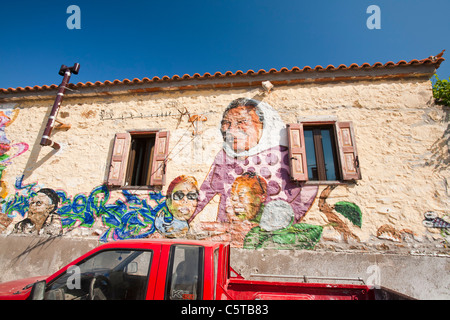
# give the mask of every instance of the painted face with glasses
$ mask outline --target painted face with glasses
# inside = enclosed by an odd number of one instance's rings
[[[168,187],[166,203],[170,211],[174,217],[180,220],[187,220],[191,217],[197,206],[199,193],[196,179],[194,177],[186,176],[180,176],[175,179],[172,182]]]

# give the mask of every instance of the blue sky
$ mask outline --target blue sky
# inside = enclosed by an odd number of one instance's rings
[[[334,64],[368,63],[422,59],[447,49],[444,59],[450,60],[450,0],[332,0],[310,1],[288,0],[224,0],[120,1],[92,0],[10,1],[2,0],[0,8],[0,88],[60,84],[62,77],[57,74],[62,63],[71,67],[76,61],[81,64],[80,74],[72,76],[71,82],[78,82],[132,79],[168,75],[198,74],[243,70],[274,69]],[[371,15],[365,12],[370,5],[377,5],[381,10],[381,29],[368,30],[366,22]],[[71,15],[65,12],[70,5],[77,5],[81,11],[81,29],[67,29],[66,22]],[[445,60],[437,72],[440,78],[450,78],[450,62]]]

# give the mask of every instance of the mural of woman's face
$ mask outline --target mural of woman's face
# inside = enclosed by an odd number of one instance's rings
[[[230,144],[235,152],[240,152],[247,151],[257,145],[262,135],[263,124],[259,119],[254,107],[244,106],[238,106],[226,112],[222,120],[221,127],[221,131],[224,137],[226,143]]]
[[[195,185],[190,182],[181,182],[174,187],[170,196],[167,201],[167,205],[170,211],[174,216],[176,218],[182,220],[187,220],[191,217],[195,210],[197,206],[198,200],[198,191]]]

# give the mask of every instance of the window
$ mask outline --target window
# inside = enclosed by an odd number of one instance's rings
[[[292,124],[288,125],[289,151],[291,174],[292,179],[298,181],[351,181],[361,179],[358,157],[354,137],[352,122],[316,122],[314,123],[304,122],[297,124]]]
[[[155,139],[155,134],[150,134],[148,135],[131,135],[131,145],[128,162],[128,166],[125,181],[125,185],[133,186],[137,186],[150,185],[150,180],[152,172],[152,159],[154,147]]]
[[[322,180],[339,180],[337,157],[333,126],[316,126],[308,127],[304,126],[305,145],[306,151],[308,175],[309,179],[317,181]]]
[[[200,246],[182,245],[173,245],[170,251],[169,264],[166,282],[166,287],[165,300],[201,300],[203,297],[203,275],[204,253],[204,248]]]
[[[128,250],[124,250],[111,250],[103,251],[71,268],[48,285],[45,294],[45,300],[141,300],[145,299],[149,273],[153,251]]]
[[[165,131],[154,132],[140,131],[135,132],[117,133],[114,140],[113,150],[111,156],[110,167],[107,184],[111,186],[125,187],[126,186],[132,187],[151,186],[161,186],[165,184],[166,161],[168,150],[169,136],[169,132]]]

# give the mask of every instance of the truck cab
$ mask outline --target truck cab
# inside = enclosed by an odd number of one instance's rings
[[[48,300],[181,300],[216,299],[224,293],[217,290],[218,284],[228,277],[225,266],[229,263],[229,246],[220,243],[193,241],[147,240],[128,240],[108,243],[94,249],[82,256],[44,280],[39,284],[24,286],[21,291],[14,287],[14,292],[8,292],[8,283],[0,284],[0,299],[7,299],[36,298]]]

